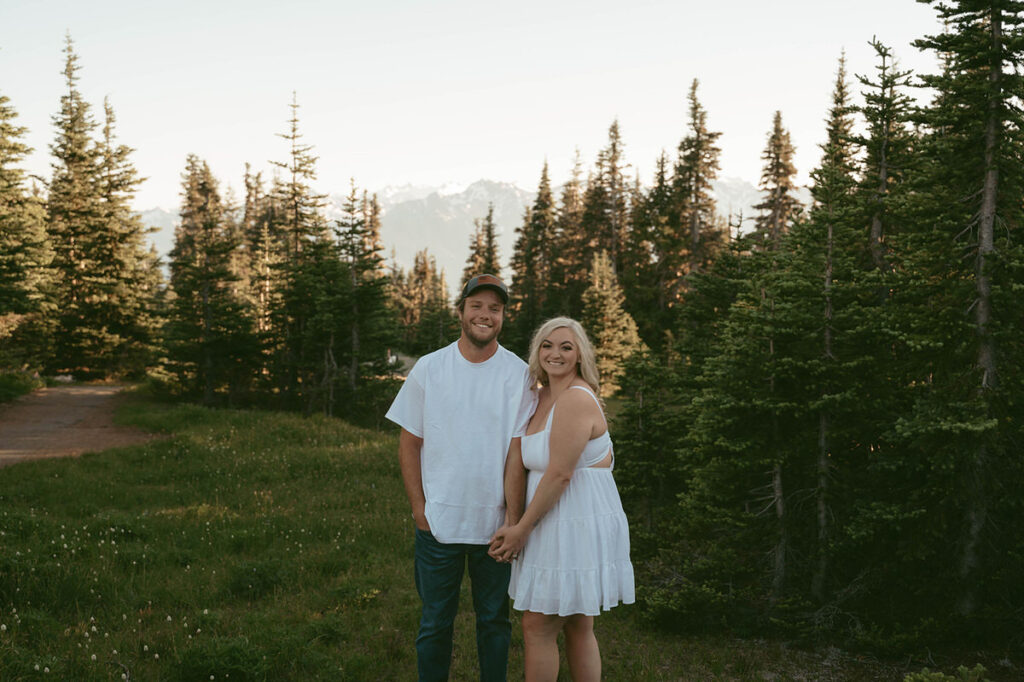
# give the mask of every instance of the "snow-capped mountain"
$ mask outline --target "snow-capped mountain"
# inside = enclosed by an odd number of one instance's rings
[[[456,288],[469,254],[470,238],[474,231],[474,221],[486,218],[489,205],[493,204],[499,255],[502,262],[507,263],[511,256],[515,241],[515,228],[521,224],[527,206],[533,205],[535,194],[508,183],[480,180],[457,192],[440,188],[419,198],[394,201],[385,190],[378,195],[382,205],[382,239],[387,250],[386,256],[390,259],[393,253],[395,260],[404,267],[410,267],[417,251],[427,248],[445,272],[449,287]]]
[[[522,222],[526,208],[533,204],[536,194],[510,183],[487,180],[479,180],[467,186],[449,184],[437,186],[414,185],[390,186],[376,191],[382,210],[382,235],[388,261],[393,257],[402,268],[411,268],[416,252],[426,248],[445,272],[450,289],[457,286],[467,259],[475,220],[481,220],[486,216],[489,204],[493,204],[500,259],[508,264],[515,242],[515,230]],[[742,214],[744,231],[752,229],[752,219],[757,213],[753,206],[760,202],[760,194],[754,185],[742,179],[731,177],[718,179],[712,184],[720,215],[736,217]],[[141,213],[145,224],[160,228],[150,237],[165,260],[173,244],[173,225],[179,221],[178,213],[156,208]],[[325,212],[330,222],[341,216],[345,194],[330,194]],[[810,202],[809,190],[802,187],[797,196],[807,207]]]

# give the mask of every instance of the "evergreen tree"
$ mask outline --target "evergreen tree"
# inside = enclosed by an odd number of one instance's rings
[[[900,190],[909,167],[914,141],[907,125],[911,115],[912,99],[906,92],[910,85],[911,71],[900,71],[889,47],[873,39],[870,43],[879,59],[875,81],[860,75],[857,80],[866,88],[862,93],[865,104],[859,108],[866,122],[867,136],[854,138],[865,151],[862,171],[861,190],[869,224],[869,248],[871,261],[878,270],[887,271],[892,270],[891,243],[895,230],[900,221],[900,208],[903,202]]]
[[[619,380],[625,369],[625,360],[644,349],[634,321],[623,309],[624,295],[619,287],[609,255],[603,251],[594,255],[591,270],[591,284],[583,296],[584,311],[582,321],[595,346],[598,370],[601,378],[601,394],[606,397],[615,394],[619,387]]]
[[[494,219],[494,209],[493,204],[489,204],[487,214],[483,220],[474,219],[475,230],[471,238],[470,251],[460,284],[460,290],[470,278],[477,274],[486,273],[494,274],[500,277],[501,272]]]
[[[837,502],[848,475],[868,453],[862,444],[872,442],[870,432],[859,427],[873,420],[860,396],[877,392],[866,381],[881,376],[863,373],[876,357],[884,356],[884,349],[873,348],[881,334],[872,322],[877,319],[877,311],[865,309],[860,287],[865,278],[861,268],[864,239],[856,197],[855,150],[852,132],[854,123],[843,54],[840,58],[820,166],[811,173],[813,203],[807,221],[794,226],[791,240],[793,277],[804,279],[818,290],[810,300],[793,303],[812,310],[817,299],[823,302],[818,315],[806,332],[819,338],[818,350],[802,360],[809,378],[806,388],[816,390],[816,398],[808,396],[809,407],[817,414],[816,450],[807,453],[806,462],[794,462],[794,466],[805,470],[801,478],[814,483],[814,530],[798,540],[809,560],[804,572],[810,574],[810,595],[819,602],[824,602],[829,588],[837,520],[842,520],[848,506]]]
[[[673,250],[669,237],[676,232],[671,228],[674,202],[669,172],[669,161],[663,151],[656,162],[654,183],[648,192],[637,190],[632,206],[631,224],[626,243],[627,265],[620,274],[620,281],[626,296],[626,309],[636,321],[642,340],[655,351],[663,350],[666,334],[671,334],[672,324],[671,308],[676,302],[673,292],[679,289],[670,284],[673,258],[679,254]]]
[[[391,277],[395,283],[400,279],[402,283],[393,287],[397,294],[394,305],[399,311],[400,326],[403,331],[402,348],[411,355],[419,356],[437,349],[449,343],[457,328],[457,320],[450,305],[445,274],[438,269],[435,258],[426,248],[415,254],[413,268],[407,274]]]
[[[536,199],[524,218],[523,225],[517,229],[518,235],[511,261],[512,277],[512,288],[509,312],[512,341],[510,345],[518,354],[525,355],[532,333],[550,314],[548,295],[552,280],[556,227],[556,209],[549,179],[548,165],[545,161],[542,172]]]
[[[697,98],[698,79],[693,80],[689,94],[690,111],[687,134],[680,143],[672,183],[674,203],[671,224],[672,232],[661,237],[666,241],[661,250],[667,254],[670,281],[668,283],[670,292],[676,299],[680,296],[686,274],[695,272],[706,265],[723,237],[717,229],[716,205],[711,190],[719,168],[720,149],[715,145],[721,133],[709,131],[707,127],[707,113]]]
[[[605,251],[617,275],[622,269],[622,256],[629,224],[629,190],[624,173],[623,143],[617,119],[609,128],[608,145],[599,152],[594,173],[589,180],[584,196],[580,227],[585,240],[585,249],[582,255],[586,260],[580,264],[588,268],[594,254]]]
[[[388,372],[386,349],[393,343],[395,331],[387,304],[386,275],[381,265],[383,261],[379,232],[379,210],[375,196],[371,202],[365,195],[360,203],[354,183],[343,207],[343,216],[336,224],[335,230],[339,243],[341,259],[348,277],[348,297],[345,313],[342,340],[347,347],[342,355],[348,358],[346,389],[352,412],[369,407],[372,401],[365,398],[366,388],[375,378]]]
[[[316,193],[311,186],[316,179],[316,157],[312,153],[313,146],[303,143],[299,127],[297,97],[293,94],[289,132],[277,135],[289,143],[289,153],[287,162],[272,162],[286,174],[284,179],[275,181],[270,202],[270,238],[277,251],[275,282],[278,290],[271,295],[275,302],[271,322],[272,331],[267,335],[270,352],[276,356],[274,373],[285,404],[310,406],[308,400],[303,400],[304,387],[312,387],[314,370],[322,364],[321,349],[309,349],[304,345],[308,337],[306,326],[316,303],[315,289],[320,286],[316,271],[328,257],[330,236],[322,211],[325,195]]]
[[[200,396],[205,405],[214,405],[220,402],[218,395],[225,394],[230,401],[249,390],[257,352],[257,344],[251,318],[246,314],[244,304],[233,295],[233,285],[237,278],[230,270],[231,253],[239,246],[227,224],[217,182],[206,163],[189,154],[183,176],[181,222],[176,229],[175,244],[171,253],[171,289],[173,293],[169,321],[166,328],[167,343],[173,368],[186,392]]]
[[[238,274],[246,292],[246,299],[252,310],[258,333],[263,337],[271,332],[271,312],[276,306],[276,297],[283,287],[277,282],[281,269],[280,264],[283,250],[274,238],[275,232],[272,227],[275,223],[270,200],[264,192],[261,174],[252,174],[247,163],[244,177],[245,195],[241,225],[243,240],[243,262]]]
[[[118,307],[117,315],[108,321],[108,327],[121,341],[115,350],[119,357],[119,369],[139,376],[152,360],[156,350],[156,336],[158,329],[158,313],[156,302],[163,283],[158,261],[154,251],[146,243],[146,237],[152,230],[145,227],[131,206],[137,187],[144,179],[139,176],[130,159],[133,149],[118,142],[114,131],[116,119],[109,101],[104,100],[104,123],[98,146],[98,160],[97,191],[101,200],[103,227],[101,231],[115,241],[112,249],[116,256],[110,276],[116,281],[114,292]]]
[[[17,114],[6,96],[0,94],[0,368],[40,368],[51,359],[53,329],[52,316],[54,312],[53,292],[52,249],[45,227],[45,209],[42,203],[28,191],[25,185],[25,171],[19,166],[32,150],[20,140],[28,130],[15,124]]]
[[[897,425],[904,441],[937,466],[929,493],[953,504],[956,516],[931,517],[932,529],[943,528],[955,541],[955,562],[939,575],[947,579],[945,592],[957,594],[956,611],[960,616],[974,616],[983,604],[994,605],[1009,584],[1004,577],[1023,568],[1005,549],[1022,546],[1021,506],[1008,502],[1002,487],[1020,484],[1022,473],[1016,447],[1020,437],[1018,399],[1021,383],[1020,321],[1024,316],[1019,296],[1011,294],[1022,262],[1021,227],[1024,186],[1024,119],[1019,104],[1024,91],[1019,66],[1024,58],[1024,3],[1008,0],[937,3],[936,8],[948,31],[915,42],[918,47],[935,51],[945,59],[941,73],[921,77],[937,96],[921,113],[919,122],[926,134],[920,145],[923,160],[913,201],[913,229],[902,236],[904,274],[916,292],[903,300],[904,337],[921,341],[910,358],[916,378],[913,412]],[[935,543],[936,558],[949,556]],[[938,579],[930,586],[941,589]]]
[[[86,102],[77,88],[79,65],[70,36],[66,37],[64,74],[67,91],[61,98],[61,110],[52,120],[58,133],[51,149],[54,158],[47,205],[49,228],[54,250],[54,264],[57,274],[58,326],[56,336],[54,369],[87,376],[104,373],[112,368],[113,352],[122,340],[110,326],[119,314],[115,291],[117,286],[118,254],[117,235],[109,230],[98,190],[99,154],[91,135],[97,127]]]
[[[777,249],[782,236],[799,213],[801,205],[794,195],[796,169],[792,161],[794,150],[790,140],[789,132],[783,128],[781,112],[776,111],[773,120],[773,126],[762,156],[764,163],[759,187],[763,196],[763,201],[754,207],[761,212],[755,221],[755,231],[766,248]]]
[[[587,285],[591,257],[588,253],[586,237],[583,232],[583,205],[582,164],[578,149],[570,178],[563,186],[558,207],[553,251],[555,255],[552,263],[551,288],[548,293],[551,315],[565,315],[578,318],[582,310],[582,294]]]

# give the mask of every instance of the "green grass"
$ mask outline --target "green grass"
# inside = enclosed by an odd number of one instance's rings
[[[0,470],[0,680],[413,680],[419,603],[412,578],[412,527],[398,469],[395,436],[362,430],[338,420],[259,412],[205,410],[194,406],[162,404],[135,397],[120,408],[119,421],[168,434],[166,439],[77,458],[23,463]],[[830,651],[806,652],[775,642],[672,636],[644,627],[636,607],[624,606],[598,618],[597,627],[607,680],[855,680],[902,679],[901,668]],[[478,677],[468,584],[458,616],[452,680],[472,680]],[[522,679],[522,639],[514,616],[510,679]]]

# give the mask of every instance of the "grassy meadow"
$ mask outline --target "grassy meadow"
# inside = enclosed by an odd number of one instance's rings
[[[414,640],[419,606],[412,575],[412,527],[397,465],[396,436],[359,429],[336,419],[249,411],[213,411],[193,406],[165,404],[135,395],[121,406],[118,421],[167,434],[147,444],[69,459],[23,463],[0,470],[0,678],[4,680],[409,680],[415,678]],[[668,635],[645,626],[637,607],[626,605],[597,620],[606,680],[897,680],[920,665],[885,663],[835,650],[807,651],[778,642]],[[457,625],[452,680],[478,678],[467,578]],[[514,615],[510,679],[522,679],[522,638]]]

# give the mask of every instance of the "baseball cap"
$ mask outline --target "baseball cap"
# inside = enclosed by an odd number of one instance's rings
[[[499,296],[504,304],[508,304],[509,296],[506,285],[497,276],[489,274],[479,274],[469,279],[463,288],[459,301],[463,300],[480,289],[486,288],[494,290]]]

